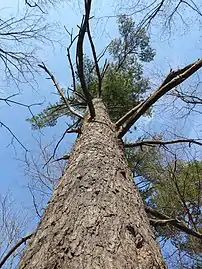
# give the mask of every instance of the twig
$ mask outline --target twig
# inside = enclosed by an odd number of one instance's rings
[[[2,268],[2,267],[8,259],[18,247],[19,247],[25,242],[32,237],[34,233],[31,233],[26,236],[21,238],[9,251],[3,258],[0,262],[0,268]]]
[[[48,74],[57,90],[60,95],[62,99],[66,105],[68,109],[72,114],[77,116],[78,117],[83,119],[83,115],[82,115],[78,112],[72,109],[70,106],[68,101],[59,85],[54,76],[47,68],[44,63],[37,65],[41,68]]]
[[[38,215],[39,219],[41,219],[41,215],[38,210],[37,203],[36,205],[36,200],[33,192],[29,184],[28,183],[28,188],[32,196],[32,198],[35,210],[37,215]]]
[[[28,3],[28,0],[25,0],[25,4],[32,8],[36,8],[35,7],[39,8],[42,13],[45,14],[45,13],[42,9],[36,2],[33,4],[32,5],[29,1]]]
[[[70,44],[67,49],[67,55],[71,71],[73,83],[73,88],[75,92],[76,90],[76,81],[74,69],[71,58],[70,50],[73,44],[78,37],[78,35],[76,35],[73,39],[73,29],[71,33],[68,31],[66,27],[64,27],[67,33],[69,34],[70,38]]]
[[[77,125],[79,121],[79,120],[73,124],[66,130],[65,131],[57,143],[55,147],[52,155],[44,165],[43,168],[45,168],[45,167],[51,160],[52,159],[53,159],[56,153],[57,149],[59,146],[61,142],[64,138],[67,133],[75,126],[77,126]]]
[[[7,131],[12,135],[12,139],[13,137],[21,146],[27,153],[28,151],[28,150],[17,137],[9,127],[2,122],[0,120],[0,127],[2,127],[2,125],[5,129],[9,130]]]

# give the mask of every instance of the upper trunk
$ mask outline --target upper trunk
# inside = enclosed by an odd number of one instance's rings
[[[26,249],[19,266],[20,269],[24,268],[51,269],[55,268],[70,269],[89,269],[94,268],[99,269],[139,268],[137,269],[167,268],[162,258],[158,245],[156,244],[154,236],[150,228],[148,219],[145,212],[143,203],[137,189],[134,184],[132,174],[127,165],[121,141],[117,137],[116,131],[101,100],[95,98],[94,103],[96,114],[96,119],[89,121],[89,115],[85,117],[82,128],[82,133],[79,137],[74,145],[68,166],[63,177],[59,181],[52,198],[49,202],[46,210],[40,222],[35,235]]]

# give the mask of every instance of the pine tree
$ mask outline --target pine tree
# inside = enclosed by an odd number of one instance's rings
[[[111,52],[114,57],[111,64],[105,64],[101,70],[98,65],[98,61],[90,32],[89,23],[91,0],[85,2],[85,16],[80,28],[77,43],[77,74],[80,85],[75,82],[77,78],[73,77],[74,82],[73,92],[70,97],[66,99],[64,90],[60,88],[54,76],[44,64],[39,65],[50,77],[59,92],[61,99],[59,103],[48,108],[47,117],[41,126],[51,121],[53,125],[60,115],[72,115],[73,125],[80,128],[79,135],[69,156],[67,168],[58,183],[43,215],[36,231],[25,251],[18,268],[37,268],[41,269],[50,268],[168,268],[164,262],[149,223],[145,208],[138,190],[133,181],[133,175],[126,160],[124,146],[123,137],[142,115],[148,114],[152,106],[158,99],[188,78],[202,66],[202,61],[199,60],[179,70],[170,72],[158,89],[147,98],[143,100],[143,93],[147,90],[148,82],[142,79],[142,69],[138,61],[150,61],[153,57],[154,53],[149,44],[149,40],[143,28],[135,37],[130,27],[135,27],[134,23],[126,17],[120,17],[121,38],[112,43]],[[87,34],[90,42],[94,57],[94,63],[84,59],[83,55],[83,45],[85,34]],[[44,120],[44,114],[30,120],[37,125],[40,119]],[[93,65],[89,73],[85,67],[86,61],[88,66]],[[121,105],[125,108],[114,112]],[[56,115],[52,114],[56,110]]]

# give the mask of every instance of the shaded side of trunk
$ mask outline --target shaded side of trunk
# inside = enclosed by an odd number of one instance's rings
[[[97,99],[94,101],[96,113],[96,119],[92,121],[88,121],[87,116],[84,121],[82,129],[82,133],[74,145],[73,151],[67,168],[64,175],[60,180],[58,184],[43,216],[33,239],[27,247],[19,267],[21,269],[28,269],[32,268],[43,269],[115,269],[131,268],[146,269],[156,268],[162,269],[167,268],[163,260],[158,246],[149,225],[148,219],[144,210],[144,206],[137,189],[134,185],[132,174],[127,165],[123,150],[121,141],[117,139],[117,135],[113,125],[101,100]]]

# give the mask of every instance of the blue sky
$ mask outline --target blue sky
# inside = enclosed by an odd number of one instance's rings
[[[153,85],[158,85],[161,79],[156,74],[160,72],[164,75],[168,73],[171,67],[174,69],[189,63],[201,57],[201,35],[198,23],[193,23],[191,29],[181,33],[179,29],[173,32],[170,38],[161,35],[161,27],[158,25],[151,29],[152,37],[151,43],[156,50],[156,56],[154,61],[145,67],[145,74],[150,77]],[[0,159],[1,167],[0,194],[2,195],[10,190],[15,201],[14,208],[23,208],[30,217],[36,215],[33,209],[31,196],[27,188],[27,184],[30,179],[25,176],[22,162],[20,160],[24,159],[24,151],[20,145],[15,142],[15,149],[11,146],[6,146],[10,143],[11,138],[8,132],[4,128],[0,128]],[[33,136],[37,136],[37,133],[32,131],[29,124],[24,120],[30,116],[29,111],[25,108],[13,105],[10,107],[4,103],[0,103],[1,121],[8,125],[24,145],[28,148],[30,152],[37,152],[37,146]],[[174,126],[182,134],[189,136],[196,136],[196,132],[200,131],[198,124],[200,116],[196,115],[185,123],[183,120],[177,122],[171,117],[172,113],[168,111],[164,114],[161,106],[155,107],[154,117],[148,120],[143,119],[137,124],[140,127],[139,132],[130,136],[132,138],[138,137],[142,133],[141,129],[156,132],[168,130],[168,126]],[[50,47],[44,47],[41,53],[41,58],[56,76],[62,87],[68,87],[71,83],[71,79],[65,50],[68,40],[64,32],[63,41],[63,45],[55,44],[54,50]],[[56,101],[55,89],[49,81],[45,79],[46,75],[42,74],[36,77],[38,84],[36,91],[25,85],[21,85],[22,94],[15,100],[28,104],[39,102],[45,99],[48,103]],[[100,52],[117,33],[116,21],[113,17],[109,19],[97,19],[93,26],[93,33],[98,52]],[[51,11],[49,16],[49,20],[59,24],[62,28],[64,24],[68,29],[74,28],[76,33],[77,28],[74,26],[80,23],[81,9],[76,8],[76,5],[67,4],[62,7]],[[60,120],[57,127],[44,129],[42,139],[44,144],[48,143],[54,137],[58,137],[64,132],[66,124],[64,120]],[[113,5],[115,1],[106,1],[110,4],[106,5],[103,1],[99,0],[94,8],[96,18],[106,15],[113,14]],[[5,3],[1,0],[0,7],[9,7],[3,11],[12,14],[17,14],[22,7],[24,1],[18,1],[10,0]],[[6,84],[1,84],[0,90],[3,91],[2,96],[15,92],[15,85],[6,86]],[[69,150],[73,141],[72,137],[68,136],[65,141],[65,147],[64,152]],[[36,106],[32,111],[37,112],[42,109]],[[34,226],[35,222],[29,224],[29,229]]]

